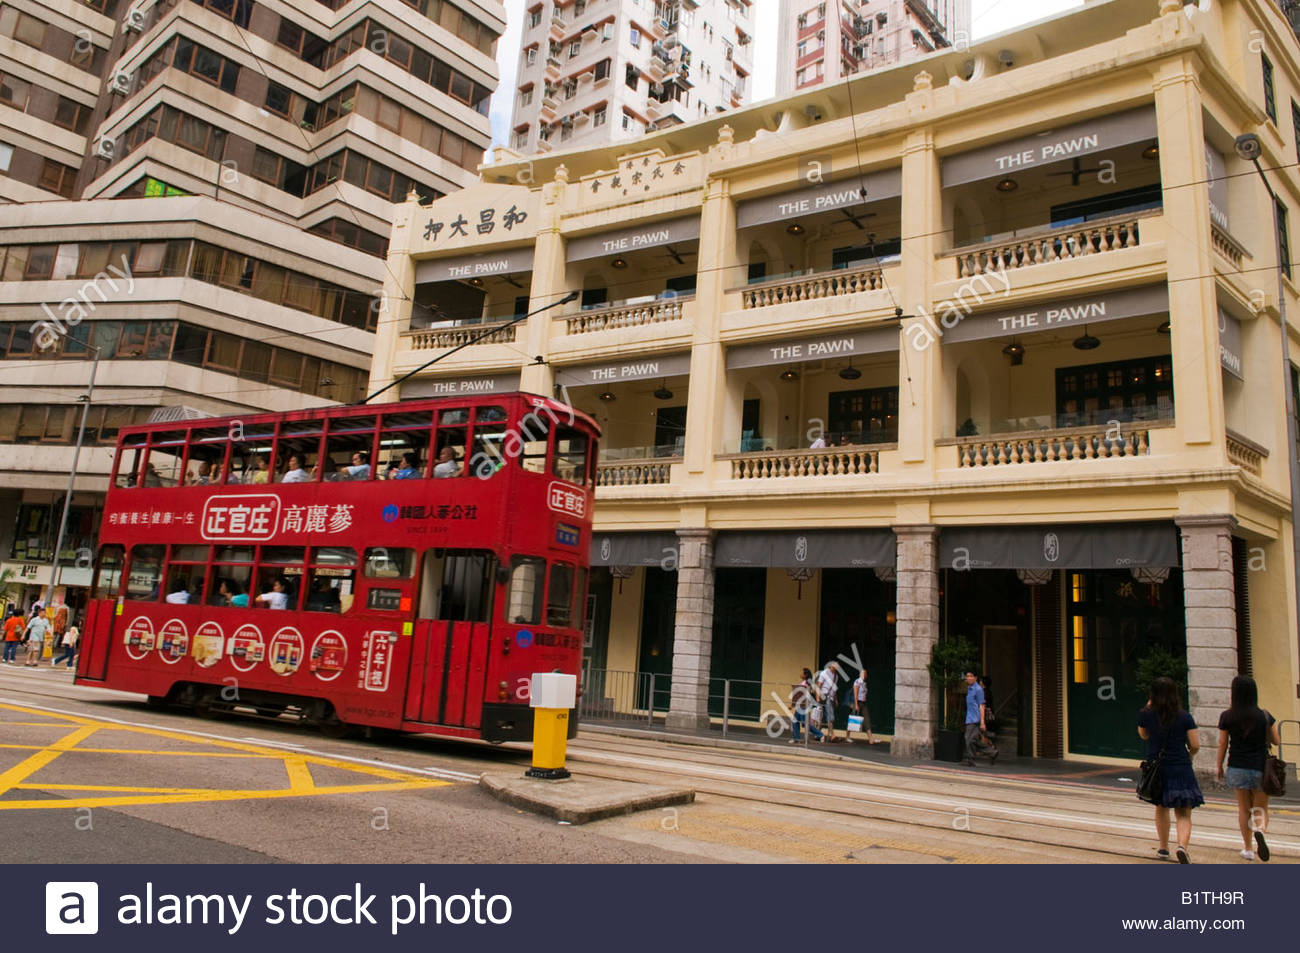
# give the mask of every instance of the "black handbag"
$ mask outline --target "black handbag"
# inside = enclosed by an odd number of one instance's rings
[[[1136,796],[1141,800],[1159,806],[1162,802],[1165,785],[1165,775],[1164,768],[1165,748],[1163,738],[1156,758],[1142,761],[1140,765],[1140,775],[1136,788]]]
[[[1286,777],[1289,770],[1289,765],[1279,757],[1269,754],[1265,760],[1261,785],[1261,789],[1264,794],[1273,797],[1280,797],[1285,795]]]

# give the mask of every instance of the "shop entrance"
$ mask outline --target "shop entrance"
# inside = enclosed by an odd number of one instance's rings
[[[655,706],[657,710],[665,710],[670,696],[677,594],[677,573],[652,566],[645,568],[645,580],[642,607],[641,634],[638,671],[642,676],[653,674]],[[636,708],[645,710],[650,704],[650,678],[638,677]]]
[[[738,683],[731,686],[728,717],[757,719],[762,701],[761,685],[762,671],[767,568],[721,568],[716,570],[709,699],[710,714],[719,717],[723,714],[724,682],[729,679]]]
[[[1145,749],[1136,732],[1136,713],[1148,700],[1137,686],[1138,663],[1158,648],[1180,659],[1187,656],[1181,569],[1170,569],[1164,582],[1138,580],[1128,569],[1064,572],[1066,617],[1065,677],[1068,687],[1068,748],[1071,753],[1140,759]]]
[[[896,584],[882,581],[871,569],[822,569],[821,602],[818,656],[809,663],[815,671],[828,661],[839,660],[845,684],[841,686],[840,704],[837,708],[837,726],[842,728],[851,709],[849,690],[857,675],[855,660],[859,658],[867,671],[868,705],[873,733],[890,734],[894,731],[895,629]]]

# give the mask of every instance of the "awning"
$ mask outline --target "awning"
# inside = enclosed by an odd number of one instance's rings
[[[700,216],[694,215],[687,217],[637,227],[572,238],[567,243],[566,260],[570,262],[626,253],[642,249],[698,239],[700,234]]]
[[[1180,540],[1178,531],[1171,522],[1121,524],[996,527],[959,527],[942,529],[940,536],[939,566],[952,569],[1099,569],[1176,567],[1180,565]]]
[[[1004,337],[1099,324],[1109,321],[1168,312],[1168,285],[1159,284],[1083,297],[1049,301],[1012,310],[966,314],[963,308],[957,306],[937,314],[931,321],[943,326],[942,340],[947,344]]]
[[[1055,129],[974,150],[944,159],[942,163],[942,187],[947,188],[971,182],[1010,175],[1026,169],[1109,150],[1127,144],[1157,139],[1156,113],[1152,105],[1116,114],[1095,118]]]
[[[847,530],[725,531],[717,534],[714,549],[714,561],[717,568],[742,567],[872,568],[880,566],[894,568],[896,560],[896,537],[891,529],[851,529]]]
[[[789,338],[777,341],[741,345],[728,348],[726,354],[726,368],[736,369],[887,352],[899,350],[900,335],[897,327],[892,325],[888,327],[807,338]]]
[[[531,271],[533,266],[534,248],[529,247],[416,262],[415,283],[420,284],[505,274],[512,274]]]
[[[590,563],[594,566],[661,566],[669,559],[675,566],[678,540],[675,532],[655,532],[597,533],[592,536]]]
[[[647,356],[633,361],[629,361],[556,368],[555,384],[571,387],[609,384],[618,382],[679,376],[688,374],[690,369],[690,354],[683,352],[657,356]]]
[[[1221,307],[1218,311],[1219,345],[1220,362],[1224,370],[1240,380],[1244,380],[1242,353],[1242,327],[1240,321],[1228,314]]]
[[[400,399],[508,393],[519,390],[520,373],[516,372],[490,376],[483,376],[456,378],[417,378],[403,383],[400,387]]]
[[[902,195],[902,172],[896,168],[871,173],[863,177],[822,184],[739,202],[736,211],[738,229],[746,228],[836,209],[864,205],[868,203],[898,197]],[[868,195],[864,198],[860,191],[865,188]]]

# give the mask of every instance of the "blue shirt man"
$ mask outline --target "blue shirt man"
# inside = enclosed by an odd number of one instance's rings
[[[973,673],[967,673],[966,678],[968,689],[966,697],[966,724],[984,725],[983,708],[985,704],[985,694],[983,689],[976,679]]]
[[[965,757],[962,763],[974,767],[975,757],[980,754],[988,756],[991,764],[996,762],[998,751],[996,747],[989,743],[984,735],[986,720],[985,708],[986,702],[984,690],[978,682],[974,672],[965,672],[965,678],[968,688],[966,699],[965,742]]]

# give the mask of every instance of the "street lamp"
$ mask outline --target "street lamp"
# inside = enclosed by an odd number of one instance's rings
[[[92,365],[89,383],[86,393],[77,399],[83,404],[78,431],[60,523],[52,558],[51,571],[45,602],[47,608],[52,605],[55,586],[58,573],[60,556],[67,525],[81,450],[83,445],[86,422],[89,408],[92,399],[100,356],[100,348],[72,337],[67,331],[61,331],[51,326],[47,326],[69,341],[83,345],[93,352]]]
[[[1271,186],[1260,163],[1262,148],[1259,138],[1253,134],[1244,134],[1236,138],[1234,145],[1239,157],[1253,164],[1271,199],[1278,256],[1277,273],[1278,299],[1281,333],[1281,351],[1287,425],[1287,442],[1292,519],[1293,571],[1295,584],[1297,636],[1300,640],[1300,529],[1297,525],[1296,505],[1300,498],[1300,461],[1297,457],[1297,430],[1295,397],[1292,385],[1292,372],[1289,351],[1289,332],[1286,305],[1287,291],[1284,279],[1286,264],[1282,242],[1281,204],[1277,195]]]

